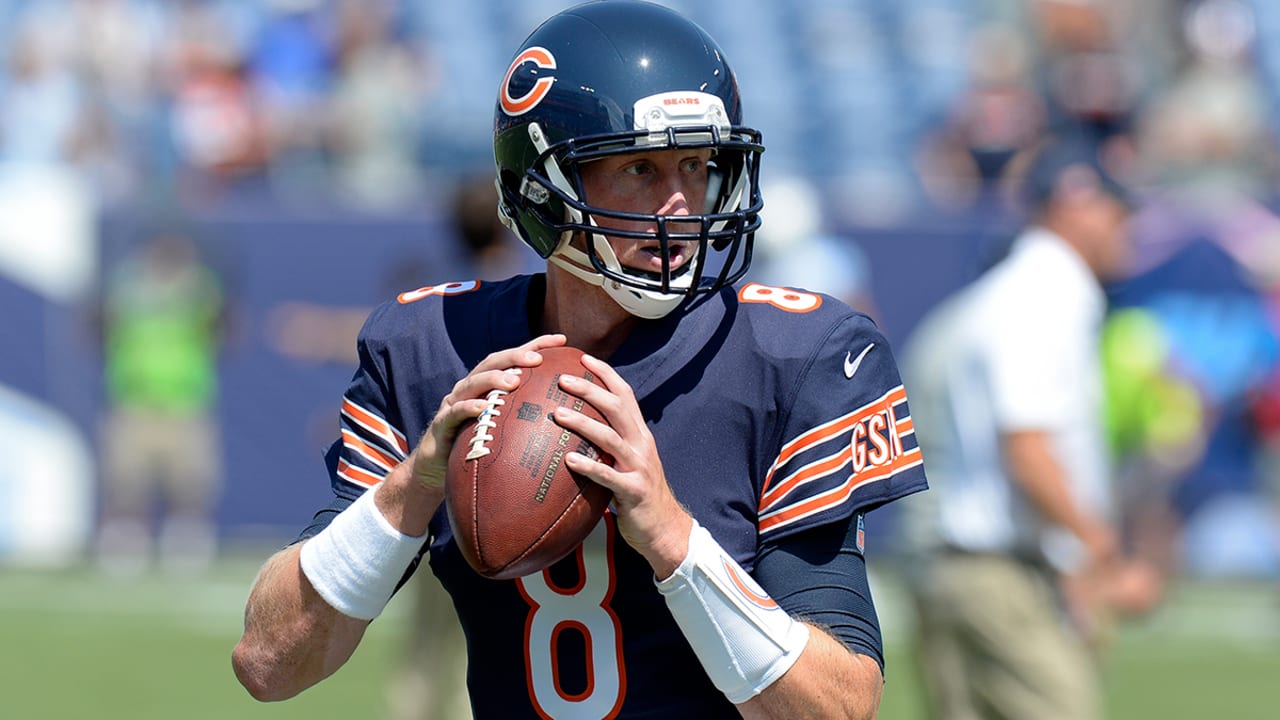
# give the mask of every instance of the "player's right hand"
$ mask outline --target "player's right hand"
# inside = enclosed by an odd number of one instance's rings
[[[556,422],[585,438],[612,458],[612,465],[576,452],[566,453],[565,460],[570,468],[613,492],[618,531],[626,542],[649,561],[658,579],[669,577],[686,557],[693,518],[680,504],[670,489],[656,445],[631,387],[608,363],[588,355],[581,362],[600,379],[604,387],[565,375],[560,378],[561,388],[582,399],[600,412],[605,422],[597,421],[563,406],[555,410]]]
[[[543,361],[538,350],[565,345],[566,337],[560,333],[539,336],[517,347],[493,352],[455,384],[450,393],[443,398],[435,416],[411,455],[413,477],[421,486],[434,491],[441,491],[444,486],[448,458],[460,426],[466,421],[479,416],[487,406],[485,398],[492,390],[510,391],[519,385],[520,375],[509,370],[514,368],[535,367]]]

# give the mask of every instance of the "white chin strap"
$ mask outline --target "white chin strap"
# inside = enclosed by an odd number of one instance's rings
[[[697,259],[691,260],[691,265],[680,277],[670,279],[671,293],[663,293],[658,291],[635,288],[607,278],[595,270],[587,254],[570,245],[569,238],[565,237],[549,260],[587,283],[600,287],[627,312],[643,319],[659,319],[671,313],[683,300],[684,294],[698,274]],[[594,244],[594,249],[606,267],[615,272],[624,273],[621,265],[606,238],[598,234],[592,234],[589,241]]]

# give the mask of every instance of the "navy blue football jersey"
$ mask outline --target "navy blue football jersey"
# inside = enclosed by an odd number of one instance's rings
[[[832,523],[848,523],[855,515],[926,487],[924,472],[903,387],[889,345],[868,318],[828,296],[746,282],[665,319],[642,323],[608,361],[632,387],[655,439],[668,481],[677,498],[749,572],[761,545]],[[666,608],[648,564],[621,539],[609,514],[576,552],[542,573],[511,581],[486,580],[469,567],[457,549],[443,506],[431,521],[427,560],[451,596],[467,638],[469,689],[476,718],[739,717],[730,703],[714,688]],[[342,401],[341,438],[330,453],[331,484],[339,498],[352,499],[381,480],[410,451],[457,380],[493,351],[519,345],[534,337],[528,308],[540,306],[544,277],[535,274],[494,283],[449,283],[406,293],[374,310],[359,337],[360,367]]]

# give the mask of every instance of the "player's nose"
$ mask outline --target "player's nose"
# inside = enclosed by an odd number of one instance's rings
[[[691,214],[684,188],[680,187],[667,193],[667,197],[665,201],[657,211],[658,215],[687,215]]]
[[[669,166],[664,166],[660,171],[660,181],[657,186],[659,195],[662,201],[656,213],[662,215],[687,215],[692,214],[689,198],[699,196],[700,188],[699,179],[695,176],[683,171],[679,163],[673,163]]]

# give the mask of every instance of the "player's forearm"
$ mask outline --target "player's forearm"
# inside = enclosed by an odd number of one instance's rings
[[[294,696],[332,674],[352,655],[369,622],[343,615],[323,600],[316,592],[302,571],[299,562],[299,544],[281,551],[266,562],[255,583],[246,607],[244,634],[233,652],[233,665],[237,678],[253,697],[261,701],[283,700]]]
[[[443,487],[431,487],[412,476],[412,456],[391,470],[383,481],[377,495],[377,505],[380,512],[397,531],[410,536],[426,536],[430,519],[444,501]]]
[[[688,538],[688,554],[670,576],[656,582],[673,617],[714,685],[748,718],[874,718],[880,695],[880,667],[872,660],[855,655],[818,627],[805,624],[790,615],[719,545],[707,530],[695,522]]]
[[[1094,551],[1107,543],[1101,536],[1108,532],[1104,522],[1090,515],[1081,508],[1071,493],[1065,471],[1054,455],[1049,437],[1045,432],[1011,432],[1004,436],[1005,460],[1013,480],[1040,515],[1048,521],[1069,530]]]
[[[882,693],[883,679],[878,664],[870,657],[853,654],[840,642],[818,628],[810,626],[810,641],[793,666],[775,682],[749,701],[738,705],[739,712],[749,720],[785,719],[790,720],[809,718],[828,720],[837,718],[868,719],[876,717]]]

